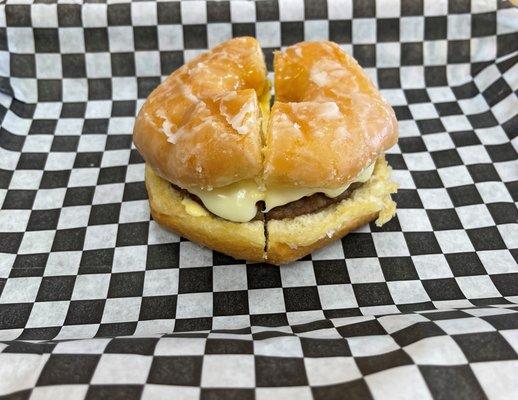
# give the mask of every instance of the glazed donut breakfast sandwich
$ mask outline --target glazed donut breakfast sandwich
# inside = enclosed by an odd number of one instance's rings
[[[296,260],[373,220],[380,226],[395,216],[395,204],[390,197],[398,188],[390,179],[390,170],[383,153],[397,142],[398,130],[394,111],[381,95],[355,60],[334,43],[326,41],[301,42],[274,54],[274,84],[275,100],[270,108],[271,89],[260,44],[253,37],[241,37],[227,41],[200,55],[173,72],[149,96],[139,112],[134,128],[133,141],[146,162],[145,177],[152,217],[159,224],[191,240],[236,258],[278,264]]]

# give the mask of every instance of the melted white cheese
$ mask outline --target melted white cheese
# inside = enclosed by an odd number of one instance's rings
[[[264,192],[260,191],[257,185],[253,180],[248,181],[243,181],[223,187],[210,190],[188,188],[187,190],[199,197],[207,209],[217,216],[231,221],[240,222],[247,222],[251,220],[255,217],[257,211],[256,207],[256,203],[264,199]]]
[[[323,193],[329,197],[336,197],[346,190],[349,185],[333,189],[323,188],[268,188],[265,190],[261,190],[254,180],[248,180],[235,183],[224,187],[208,190],[188,188],[188,191],[200,198],[206,208],[214,214],[220,217],[231,221],[240,222],[247,222],[253,219],[257,213],[256,203],[264,200],[266,212],[277,206],[284,205],[315,193]],[[374,168],[374,163],[362,170],[362,172],[350,183],[357,182],[366,182],[372,175]],[[200,216],[199,210],[194,211],[191,203],[184,205],[188,213],[194,216]]]

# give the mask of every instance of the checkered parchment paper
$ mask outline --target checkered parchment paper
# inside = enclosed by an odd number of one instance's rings
[[[518,97],[518,10],[508,2],[419,0],[173,2],[17,1],[0,4],[0,397],[7,399],[380,399],[518,399]],[[331,39],[355,57],[397,112],[401,140],[386,154],[399,187],[397,216],[381,229],[369,224],[302,260],[280,268],[231,259],[163,230],[150,218],[142,159],[131,143],[135,114],[150,92],[167,75],[200,52],[234,36],[251,35],[259,38],[271,71],[273,50],[304,40]]]

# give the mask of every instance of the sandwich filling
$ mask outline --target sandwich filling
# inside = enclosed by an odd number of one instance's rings
[[[349,185],[331,189],[325,188],[270,188],[262,189],[252,180],[240,182],[223,187],[210,190],[202,189],[185,189],[195,199],[202,203],[207,210],[216,215],[227,220],[237,222],[248,222],[257,217],[257,203],[264,202],[264,213],[270,213],[269,217],[274,219],[291,218],[298,215],[315,211],[335,202],[347,197],[354,188],[370,179],[374,169],[374,162],[354,178]],[[196,201],[186,200],[184,205],[188,213],[195,216],[205,215]],[[290,207],[281,207],[286,205],[294,205]],[[296,212],[297,209],[304,212]]]

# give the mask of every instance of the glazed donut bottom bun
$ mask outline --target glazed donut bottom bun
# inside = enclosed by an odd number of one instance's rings
[[[207,212],[199,213],[188,212],[188,200],[183,193],[174,189],[168,181],[158,176],[148,164],[146,164],[146,187],[148,192],[152,217],[156,222],[188,239],[235,258],[278,265],[299,259],[333,241],[341,238],[351,231],[373,220],[380,226],[392,218],[395,213],[396,205],[389,195],[396,192],[398,186],[390,180],[390,168],[383,157],[378,157],[373,174],[367,182],[353,191],[349,197],[320,211],[291,218],[272,220],[254,220],[242,223],[229,221]]]

